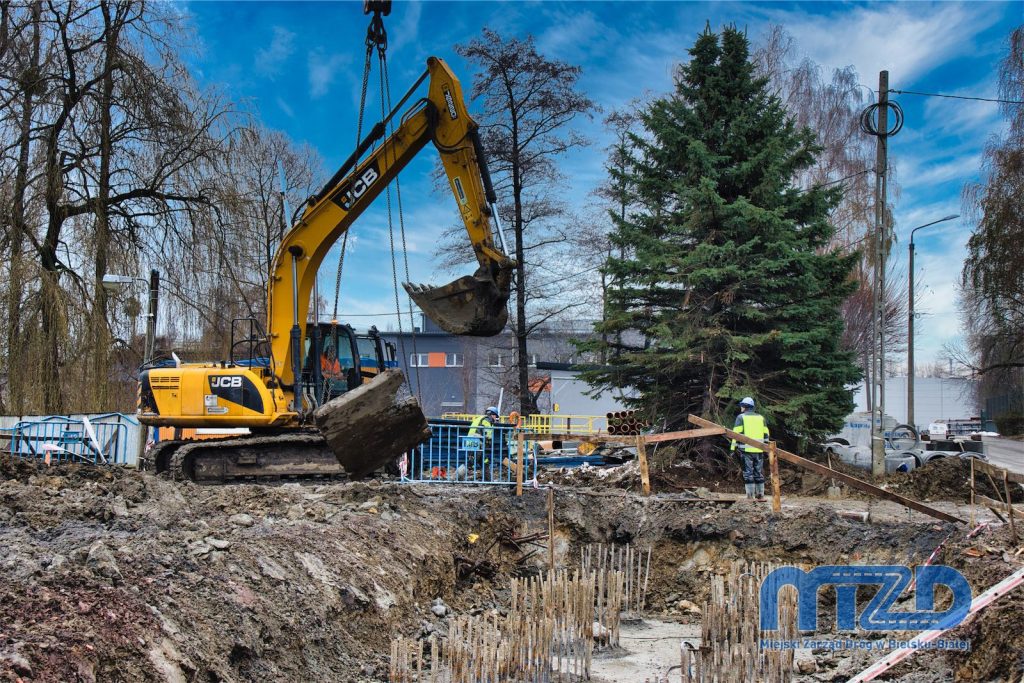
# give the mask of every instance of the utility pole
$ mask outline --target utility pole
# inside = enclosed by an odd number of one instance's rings
[[[875,350],[872,366],[874,386],[874,404],[872,414],[873,431],[872,436],[872,473],[875,478],[881,478],[885,472],[884,422],[885,408],[885,264],[887,241],[886,208],[888,110],[888,71],[880,71],[879,78],[876,134],[876,155],[875,220],[876,240],[873,319],[874,346]]]

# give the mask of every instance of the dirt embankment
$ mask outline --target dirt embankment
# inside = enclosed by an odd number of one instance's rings
[[[521,500],[504,490],[445,485],[341,484],[194,486],[131,471],[73,467],[46,469],[0,460],[0,681],[244,681],[281,680],[386,681],[388,644],[393,635],[445,634],[447,616],[502,606],[510,574],[546,565],[546,551],[517,566],[524,551],[496,541],[502,535],[546,531],[546,491],[529,489]],[[574,566],[584,543],[631,543],[652,547],[648,608],[686,619],[677,603],[684,599],[700,605],[706,596],[709,575],[736,559],[815,564],[843,562],[918,564],[948,537],[942,560],[964,571],[976,592],[1007,575],[1017,563],[1002,529],[959,544],[964,530],[932,523],[868,524],[840,517],[823,501],[775,518],[764,508],[641,497],[613,486],[557,489],[555,557],[561,566]],[[964,632],[976,649],[948,659],[967,680],[987,680],[1017,671],[1024,616],[1012,601],[986,612]],[[482,560],[481,571],[459,581],[456,568]]]
[[[436,596],[467,609],[474,598],[473,587],[454,595],[453,549],[462,544],[467,519],[486,528],[488,509],[467,502],[461,520],[424,504],[410,491],[355,484],[339,486],[194,486],[130,471],[69,468],[36,473],[5,464],[3,473],[16,476],[0,483],[0,675],[27,680],[378,680],[396,623],[416,624]]]

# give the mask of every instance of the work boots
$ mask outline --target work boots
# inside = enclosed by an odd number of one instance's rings
[[[764,482],[755,484],[755,492],[756,500],[761,501],[765,501],[764,488]]]
[[[755,499],[755,484],[749,483],[745,483],[745,487],[746,497],[749,499]]]

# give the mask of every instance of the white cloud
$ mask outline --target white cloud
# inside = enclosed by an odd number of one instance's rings
[[[919,316],[915,322],[915,350],[922,361],[935,360],[941,355],[944,346],[962,334],[962,327],[957,299],[959,279],[968,233],[962,229],[956,234],[957,227],[954,221],[954,227],[927,233],[921,232],[915,237],[915,309]]]
[[[982,160],[980,152],[965,154],[947,160],[909,158],[901,174],[901,182],[904,188],[921,187],[928,187],[951,181],[965,182],[976,177],[980,170]]]
[[[977,53],[976,36],[997,22],[1002,8],[981,3],[959,4],[893,3],[861,6],[845,12],[814,15],[781,11],[771,13],[773,20],[783,25],[793,34],[800,48],[816,61],[828,67],[855,66],[858,72],[875,88],[875,74],[882,70],[890,71],[890,86],[895,88],[913,81],[954,56]]]
[[[564,11],[553,12],[550,18],[551,27],[541,33],[537,38],[537,48],[540,53],[549,57],[575,62],[597,51],[605,51],[607,43],[617,43],[619,35],[614,28],[600,22],[591,11],[575,11],[570,14]]]
[[[294,41],[296,34],[280,26],[273,26],[273,36],[267,47],[257,50],[254,59],[254,67],[257,72],[270,77],[278,76],[284,63],[294,52]]]
[[[423,7],[422,2],[416,1],[395,3],[395,10],[402,10],[402,17],[398,24],[393,29],[389,27],[388,34],[389,38],[388,53],[393,54],[398,52],[407,45],[416,43],[419,35],[419,25]]]
[[[339,70],[351,61],[349,56],[342,54],[335,54],[327,55],[322,50],[318,49],[308,52],[308,62],[310,97],[314,99],[321,97],[327,93]]]

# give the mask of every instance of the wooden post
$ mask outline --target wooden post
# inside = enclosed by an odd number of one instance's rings
[[[552,488],[548,490],[547,510],[548,514],[548,534],[549,556],[549,570],[553,576],[555,568],[554,551],[554,490]]]
[[[520,431],[517,436],[517,456],[516,479],[516,496],[521,497],[523,493],[523,485],[525,464],[524,455],[524,434]]]
[[[637,455],[639,460],[642,489],[642,493],[645,497],[650,495],[650,481],[648,464],[646,452],[645,443],[643,436],[638,436],[636,440]]]
[[[973,529],[975,528],[975,477],[974,458],[970,458],[970,522],[969,526]]]
[[[1004,491],[1006,498],[1006,503],[1008,514],[1009,524],[1014,544],[1018,544],[1018,536],[1015,528],[1014,513],[1014,508],[1008,485],[1008,474],[1004,469],[1003,474],[1003,481]]]
[[[781,491],[776,445],[776,441],[770,441],[768,450],[769,458],[770,475],[772,490],[772,511],[777,514],[781,512]]]

